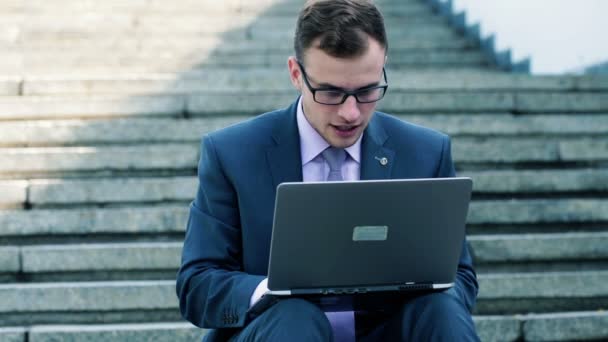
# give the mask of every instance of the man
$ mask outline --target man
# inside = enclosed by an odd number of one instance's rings
[[[387,43],[383,19],[373,2],[362,0],[308,1],[299,15],[295,39],[295,55],[287,60],[292,84],[301,92],[301,97],[287,109],[275,111],[207,135],[202,141],[202,154],[198,171],[200,186],[191,207],[177,287],[182,315],[196,326],[215,329],[206,336],[207,340],[256,341],[354,341],[432,340],[455,341],[478,340],[471,317],[471,310],[477,294],[477,284],[469,253],[464,242],[455,287],[445,291],[395,301],[381,310],[362,312],[325,313],[316,305],[301,299],[284,299],[256,317],[246,312],[265,291],[276,186],[284,181],[322,181],[334,177],[346,180],[371,179],[449,177],[454,175],[449,138],[443,134],[404,122],[382,113],[374,112],[377,101],[383,97],[387,87],[385,69]],[[329,153],[340,156],[338,169],[329,166]]]

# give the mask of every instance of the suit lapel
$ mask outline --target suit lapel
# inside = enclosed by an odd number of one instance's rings
[[[271,133],[276,145],[267,149],[267,161],[273,180],[275,190],[280,183],[287,182],[301,182],[303,179],[300,146],[300,139],[297,126],[296,111],[298,100],[285,111]]]
[[[387,133],[381,125],[375,115],[374,115],[363,135],[361,153],[361,165],[360,176],[361,180],[386,179],[390,179],[392,167],[395,162],[395,154],[394,150],[387,148],[383,146],[388,137]]]
[[[281,182],[303,182],[299,132],[297,126],[296,112],[298,100],[288,108],[278,121],[273,130],[272,135],[275,145],[267,149],[267,161],[272,177],[275,190]],[[360,180],[387,179],[391,177],[392,168],[395,162],[395,151],[384,146],[388,136],[378,119],[374,116],[365,131],[362,141]]]

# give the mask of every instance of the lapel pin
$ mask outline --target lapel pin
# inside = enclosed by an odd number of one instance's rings
[[[386,166],[388,163],[388,159],[386,157],[382,157],[382,158],[376,156],[375,159],[379,161],[379,162],[382,166]]]

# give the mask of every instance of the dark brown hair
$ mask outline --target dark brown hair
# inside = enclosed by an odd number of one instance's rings
[[[320,37],[320,43],[317,47],[331,56],[339,58],[347,58],[361,56],[366,50],[368,45],[367,34],[380,43],[387,51],[388,47],[383,16],[371,0],[309,0],[300,12],[297,23],[294,41],[294,46],[296,57],[299,61],[304,62],[303,58],[306,49],[310,48],[316,39]]]

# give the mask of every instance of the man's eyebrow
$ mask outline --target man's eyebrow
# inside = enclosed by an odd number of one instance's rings
[[[340,87],[327,83],[320,83],[317,88],[323,89],[334,90],[345,90],[349,90],[341,87]],[[364,89],[372,87],[377,86],[381,83],[378,81],[379,82],[374,82],[370,83],[358,88],[354,89],[353,91],[363,90]]]

